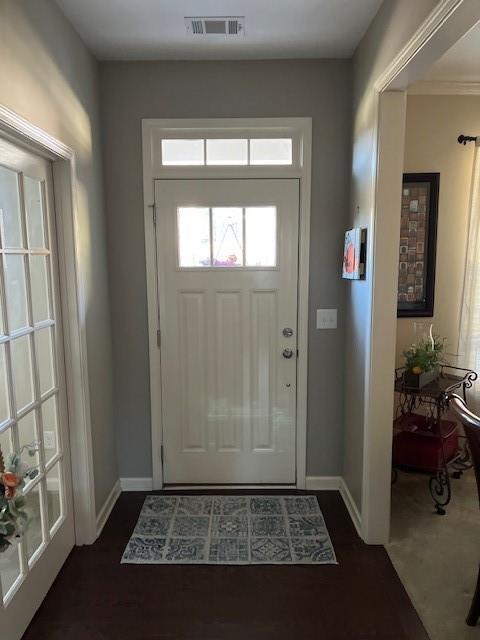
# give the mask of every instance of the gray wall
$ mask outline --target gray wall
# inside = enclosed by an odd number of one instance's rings
[[[376,159],[376,138],[377,99],[373,84],[395,57],[434,7],[439,0],[385,0],[356,51],[353,60],[353,83],[354,87],[351,204],[350,211],[359,213],[351,218],[350,223],[372,229],[374,197],[374,174]],[[367,266],[367,280],[351,283],[347,290],[346,309],[346,353],[345,408],[345,442],[344,479],[360,512],[362,507],[362,487],[364,466],[365,398],[369,391],[367,382],[370,368],[370,322],[371,318],[373,259]],[[391,428],[391,411],[385,417],[385,428]],[[371,234],[368,240],[369,248],[373,248],[374,239]]]
[[[351,111],[351,76],[350,61],[323,61],[102,63],[100,68],[102,125],[107,212],[114,354],[114,386],[116,435],[119,469],[121,477],[143,477],[151,475],[151,451],[146,287],[143,214],[141,118],[181,118],[309,116],[313,118],[313,163],[310,272],[308,447],[308,475],[336,475],[342,472],[343,449],[344,321],[344,284],[340,278],[343,238],[348,215]],[[337,331],[315,331],[315,309],[319,307],[339,307],[339,327]]]
[[[96,509],[98,513],[117,478],[113,425],[110,317],[107,269],[105,221],[103,203],[99,124],[98,85],[98,64],[52,0],[0,0],[0,103],[11,109],[76,150],[78,181],[75,186],[79,218],[81,276],[86,284],[86,327],[95,483]]]

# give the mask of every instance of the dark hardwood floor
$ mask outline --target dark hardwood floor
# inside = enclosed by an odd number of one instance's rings
[[[366,546],[358,537],[339,495],[335,492],[321,492],[317,494],[340,565],[306,566],[228,566],[120,565],[120,559],[134,526],[146,493],[129,493],[121,495],[98,541],[93,546],[74,549],[24,636],[24,640],[390,640],[429,640],[427,635],[383,547]]]

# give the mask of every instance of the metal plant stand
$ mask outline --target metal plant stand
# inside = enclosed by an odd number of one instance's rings
[[[401,433],[408,432],[410,443],[417,441],[420,447],[428,448],[430,438],[434,438],[433,449],[437,455],[435,463],[420,461],[414,455],[415,463],[405,462],[394,464],[392,483],[397,480],[397,470],[415,471],[429,474],[429,487],[436,511],[440,515],[446,514],[445,508],[451,500],[451,489],[450,474],[455,478],[460,478],[463,472],[471,467],[472,463],[465,436],[459,433],[457,424],[441,419],[448,410],[447,393],[460,390],[466,403],[466,390],[471,388],[478,375],[472,370],[446,365],[441,365],[438,378],[420,388],[410,387],[405,384],[404,376],[405,368],[395,369],[395,390],[398,402],[394,424],[394,437],[398,437]],[[453,451],[450,446],[458,441],[458,445]]]

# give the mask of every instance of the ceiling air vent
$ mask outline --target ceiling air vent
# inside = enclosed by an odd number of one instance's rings
[[[245,17],[185,17],[185,22],[187,33],[194,36],[208,36],[212,35],[235,36],[245,35]]]

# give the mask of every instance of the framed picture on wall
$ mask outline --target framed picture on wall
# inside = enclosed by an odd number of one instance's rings
[[[352,280],[365,279],[366,244],[366,229],[358,228],[349,229],[345,234],[344,253],[343,261],[342,278]]]
[[[436,245],[440,173],[410,173],[403,176],[401,207],[401,221],[399,251],[398,291],[397,306],[397,317],[432,317],[434,310],[435,271],[436,261]]]

